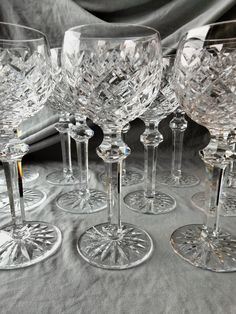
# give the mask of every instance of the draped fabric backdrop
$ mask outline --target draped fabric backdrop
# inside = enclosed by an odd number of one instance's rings
[[[104,22],[113,23],[133,23],[151,26],[157,29],[160,33],[164,45],[168,45],[172,47],[176,47],[180,38],[188,29],[205,24],[217,21],[236,18],[236,0],[121,0],[117,1],[105,0],[0,0],[0,20],[3,21],[27,25],[42,31],[48,36],[51,47],[57,47],[62,45],[64,32],[70,27],[83,24]],[[53,125],[58,120],[58,116],[45,107],[42,111],[21,126],[22,132],[22,136],[30,146],[30,151],[36,151],[49,146],[60,140]],[[201,128],[195,126],[193,133],[191,137],[204,133]],[[140,126],[136,122],[134,126]]]

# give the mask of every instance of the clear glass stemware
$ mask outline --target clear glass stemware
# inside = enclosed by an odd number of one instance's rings
[[[163,214],[172,211],[176,206],[176,200],[170,195],[161,191],[157,190],[156,185],[157,152],[158,145],[163,141],[163,137],[158,128],[159,123],[168,115],[175,110],[178,104],[170,84],[170,78],[172,77],[175,55],[169,54],[169,49],[163,49],[163,71],[160,90],[158,96],[149,108],[141,117],[145,123],[146,127],[145,131],[141,136],[141,141],[144,145],[144,164],[145,188],[133,191],[127,194],[124,198],[125,204],[132,210],[145,214]]]
[[[21,122],[41,109],[50,92],[51,82],[49,50],[45,35],[38,31],[23,26],[6,23],[0,23],[0,96],[1,102],[0,113],[0,158],[3,164],[8,192],[12,222],[6,225],[0,227],[0,269],[12,269],[26,267],[41,261],[55,253],[61,243],[61,231],[55,226],[46,222],[34,221],[26,221],[25,216],[23,193],[21,160],[28,150],[28,146],[18,138],[16,130]]]
[[[77,214],[90,214],[105,209],[106,205],[106,196],[104,192],[96,189],[89,188],[88,183],[88,141],[93,136],[93,132],[87,125],[85,116],[73,111],[76,109],[74,104],[76,100],[67,83],[62,72],[61,59],[62,48],[55,48],[51,49],[52,55],[52,62],[54,70],[54,88],[47,105],[59,113],[62,112],[70,112],[74,115],[75,121],[75,125],[74,125],[68,121],[60,124],[62,136],[66,136],[67,150],[63,151],[66,159],[62,183],[66,185],[74,184],[72,191],[66,192],[59,195],[56,200],[56,203],[59,208],[67,212]],[[72,170],[70,142],[71,138],[75,139],[78,159],[78,165],[74,175],[74,169]],[[51,178],[55,174],[51,173],[47,179]]]
[[[153,249],[153,243],[148,233],[142,229],[129,223],[125,223],[121,221],[122,194],[121,190],[122,174],[122,161],[129,155],[130,150],[122,140],[122,129],[127,123],[143,113],[155,97],[158,91],[162,68],[160,42],[158,32],[148,27],[122,24],[105,24],[101,23],[76,27],[69,30],[65,33],[63,49],[63,55],[65,74],[69,84],[77,98],[76,107],[103,129],[104,136],[102,144],[97,148],[97,153],[104,161],[106,165],[106,178],[107,200],[108,221],[91,227],[80,236],[77,247],[80,254],[86,261],[98,267],[110,269],[124,269],[139,265],[149,257]],[[113,170],[115,170],[117,178],[115,183],[112,179]]]
[[[227,143],[228,133],[235,128],[236,108],[236,83],[235,79],[236,69],[236,21],[230,21],[203,26],[189,31],[180,43],[175,67],[176,85],[176,92],[179,102],[185,111],[192,119],[208,128],[211,134],[210,142],[200,155],[206,166],[208,185],[206,189],[206,195],[210,195],[206,199],[207,216],[204,224],[193,224],[178,228],[171,236],[171,243],[175,252],[184,259],[195,266],[218,272],[228,272],[236,270],[236,255],[235,236],[221,228],[220,222],[221,204],[221,194],[226,168],[229,162],[228,156],[233,153]]]

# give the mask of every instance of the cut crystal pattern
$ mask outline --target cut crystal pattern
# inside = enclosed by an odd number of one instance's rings
[[[193,265],[201,268],[211,270],[217,272],[236,271],[236,239],[231,237],[228,233],[221,232],[217,237],[212,236],[212,231],[207,235],[205,231],[202,235],[203,225],[189,225],[178,228],[172,235],[171,238],[171,244],[175,252],[184,259]]]
[[[41,204],[46,200],[46,193],[36,189],[24,189],[24,202],[25,210],[31,210],[35,208]],[[4,209],[2,210],[9,212],[9,200],[7,191],[2,193],[0,193],[0,210]]]
[[[176,65],[177,95],[187,114],[195,121],[205,126],[213,133],[218,133],[223,131],[229,131],[235,128],[235,116],[236,88],[236,49],[229,48],[226,43],[217,45],[207,46],[203,49],[197,47],[201,42],[196,40],[196,48],[189,44],[191,43],[186,42],[184,47],[181,51],[181,55],[178,55]]]
[[[31,52],[29,48],[25,47],[16,47],[12,46],[11,48],[0,48],[0,94],[1,104],[0,129],[2,133],[6,132],[7,133],[12,134],[12,128],[16,129],[21,121],[31,116],[41,109],[42,106],[46,100],[51,90],[51,77],[50,72],[48,69],[50,65],[48,60],[44,54],[42,54],[38,51]]]
[[[180,178],[174,178],[176,177],[169,172],[167,171],[163,172],[157,177],[158,182],[162,184],[167,185],[174,187],[189,187],[194,186],[198,184],[200,180],[194,175],[189,173],[183,172],[181,172],[181,174]]]
[[[58,197],[56,203],[59,208],[67,212],[73,213],[76,214],[89,214],[100,211],[106,208],[107,204],[106,195],[104,192],[98,190],[92,189],[90,189],[88,193],[84,192],[81,190],[76,190],[68,192],[63,194]]]
[[[158,121],[158,123],[165,117],[174,111],[178,106],[177,99],[171,82],[173,73],[173,69],[175,57],[175,55],[169,56],[163,57],[163,71],[161,80],[160,89],[158,95],[146,112],[140,117],[145,121]]]
[[[80,238],[78,242],[78,248],[79,252],[84,259],[95,266],[111,269],[118,269],[134,267],[141,263],[149,257],[152,251],[153,245],[151,238],[145,231],[130,224],[122,224],[120,230],[117,225],[111,225],[107,223],[103,223],[87,230]]]
[[[98,40],[89,42],[89,50],[82,41],[78,53],[72,53],[69,51],[64,50],[64,63],[65,73],[76,100],[78,100],[75,104],[77,110],[87,116],[99,125],[122,129],[128,121],[133,120],[142,114],[156,97],[159,87],[162,67],[160,57],[159,45],[156,40],[141,42],[133,40],[126,40],[120,44],[119,40],[112,48],[109,41]]]
[[[167,213],[175,209],[176,205],[176,202],[174,198],[167,194],[159,191],[156,191],[153,198],[147,198],[145,195],[145,191],[141,190],[137,191],[135,191],[128,194],[124,197],[124,201],[127,206],[132,210],[138,212],[148,214],[162,214]]]
[[[0,233],[0,269],[20,268],[32,265],[44,259],[48,256],[56,252],[61,242],[61,234],[58,228],[49,224],[45,223],[37,222],[28,222],[23,225],[19,226],[8,225],[1,228]]]

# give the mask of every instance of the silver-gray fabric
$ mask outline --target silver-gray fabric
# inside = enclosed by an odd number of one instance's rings
[[[39,0],[0,0],[0,21],[11,22],[27,25],[42,31],[48,36],[51,47],[61,46],[64,32],[70,27],[77,25],[103,22],[134,23],[151,26],[159,30],[163,41],[163,45],[167,45],[176,47],[180,38],[185,32],[191,28],[216,21],[225,17],[231,19],[236,18],[236,0],[200,0],[196,1],[184,0],[122,0],[118,1],[98,0]],[[45,108],[27,122],[23,124],[23,131],[22,136],[31,146],[31,151],[41,149],[59,140],[53,125],[54,121],[53,114],[49,109]]]
[[[47,200],[37,208],[27,213],[27,220],[38,220],[50,222],[55,224],[63,231],[63,240],[61,248],[54,256],[39,264],[20,270],[0,272],[0,314],[148,314],[236,314],[236,273],[230,273],[220,274],[202,270],[194,267],[175,255],[170,245],[169,240],[171,233],[180,226],[193,223],[202,223],[205,215],[191,204],[190,198],[193,193],[204,189],[203,182],[194,188],[178,189],[165,188],[158,186],[162,191],[166,191],[177,199],[177,209],[169,214],[154,216],[135,213],[122,206],[122,220],[140,226],[150,233],[154,242],[154,251],[151,259],[141,266],[132,269],[120,271],[112,271],[99,269],[88,264],[77,254],[76,243],[78,236],[90,226],[106,221],[106,210],[96,214],[82,215],[67,214],[56,207],[55,202],[56,198],[60,192],[64,192],[70,188],[52,186],[45,181],[45,175],[57,168],[62,167],[60,163],[51,163],[45,162],[32,166],[40,169],[40,178],[29,186],[35,187],[47,193]],[[90,186],[103,189],[97,178],[103,167],[94,162],[91,166]],[[203,165],[196,157],[194,164],[185,163],[189,171],[193,171],[203,179],[204,175]],[[235,218],[224,218],[224,228],[235,232]],[[1,224],[9,221],[9,215],[1,213]],[[124,189],[123,194],[141,187],[137,185]],[[170,161],[165,158],[164,163],[168,166]],[[143,160],[139,159],[138,167]]]

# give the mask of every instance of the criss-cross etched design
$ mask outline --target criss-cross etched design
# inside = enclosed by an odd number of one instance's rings
[[[236,91],[236,49],[229,48],[227,45],[215,45],[201,48],[186,47],[183,52],[177,63],[176,78],[178,82],[177,86],[177,90],[184,108],[188,115],[197,122],[204,125],[210,130],[215,130],[217,133],[221,130],[227,131],[235,128],[235,122],[232,118],[235,113]]]
[[[110,125],[122,128],[129,120],[133,120],[143,112],[156,96],[160,81],[160,74],[161,70],[160,57],[156,41],[148,41],[145,43],[136,42],[132,40],[127,40],[118,44],[116,48],[111,49],[110,43],[101,40],[95,43],[91,50],[83,49],[83,43],[78,55],[69,55],[66,51],[64,56],[65,62],[65,70],[71,87],[77,95],[79,110],[85,111],[85,114],[95,122],[101,125]]]
[[[169,56],[163,57],[163,70],[160,88],[158,95],[146,112],[140,117],[146,121],[159,121],[174,111],[178,107],[178,103],[176,97],[172,84],[173,67],[175,58],[175,55],[171,55]]]
[[[14,46],[8,49],[0,48],[0,96],[2,109],[0,119],[0,130],[9,129],[9,132],[12,132],[12,128],[16,128],[22,120],[23,120],[37,112],[44,103],[49,94],[51,86],[50,82],[51,76],[47,68],[49,66],[48,61],[40,52],[36,51],[32,54],[29,48],[22,47],[14,47]]]

